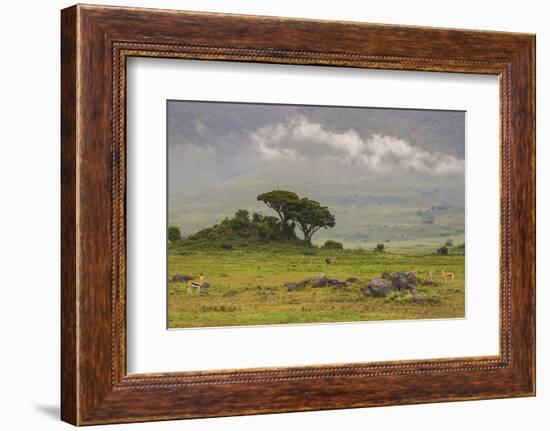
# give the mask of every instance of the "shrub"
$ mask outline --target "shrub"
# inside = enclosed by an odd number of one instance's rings
[[[453,245],[453,240],[451,239],[447,239],[445,242],[445,246],[450,247],[454,246]]]
[[[343,248],[343,244],[339,242],[331,240],[327,240],[322,247],[328,249],[338,250],[342,250]]]
[[[441,247],[436,250],[436,254],[439,256],[447,256],[448,254],[448,247],[444,246],[442,247]]]
[[[429,214],[426,214],[423,216],[422,223],[426,224],[430,224],[430,225],[434,224],[434,219],[433,215]]]
[[[287,229],[282,228],[280,222],[276,217],[268,216],[264,216],[259,213],[253,213],[251,216],[248,211],[243,209],[238,209],[233,218],[226,218],[213,226],[202,229],[180,241],[181,245],[197,248],[220,247],[224,249],[231,249],[225,244],[229,244],[234,248],[238,248],[256,244],[264,244],[273,242],[284,243],[294,242],[298,241],[292,227],[287,225]]]
[[[465,249],[465,243],[463,243],[458,245],[454,248],[456,252],[460,253],[464,253]]]
[[[384,299],[385,302],[394,302],[401,303],[410,301],[410,300],[412,296],[410,293],[403,291],[393,291],[388,294]]]
[[[258,223],[262,221],[263,219],[263,215],[261,213],[255,212],[254,212],[252,216],[252,220],[254,223]]]
[[[170,242],[178,241],[182,239],[181,234],[179,227],[174,225],[170,225],[168,229],[168,238]]]
[[[375,252],[384,252],[385,248],[385,245],[383,243],[379,243],[379,245],[378,243],[374,249]]]

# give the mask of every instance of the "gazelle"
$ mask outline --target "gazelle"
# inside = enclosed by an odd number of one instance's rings
[[[191,280],[187,282],[187,287],[188,285],[187,292],[188,294],[192,294],[192,289],[195,288],[196,290],[196,294],[199,295],[201,287],[205,284],[205,276],[201,274],[198,281],[194,280]]]
[[[429,281],[433,281],[433,273],[434,272],[430,271],[428,272],[427,273],[427,278]]]
[[[442,275],[446,282],[449,279],[454,279],[454,273],[450,272],[448,272],[443,269],[442,271]]]

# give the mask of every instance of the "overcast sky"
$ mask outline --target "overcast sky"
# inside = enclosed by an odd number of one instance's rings
[[[351,170],[369,175],[397,175],[414,174],[433,177],[435,182],[445,181],[448,176],[464,176],[464,111],[442,111],[276,105],[168,101],[168,140],[170,187],[178,190],[185,187],[191,190],[241,175],[281,166],[305,172],[330,166],[332,172]]]

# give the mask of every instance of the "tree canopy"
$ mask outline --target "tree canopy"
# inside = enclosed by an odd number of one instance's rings
[[[284,190],[273,190],[273,191],[261,194],[256,199],[265,203],[270,208],[276,212],[283,226],[288,224],[290,219],[289,214],[291,207],[300,200],[299,196],[296,193]]]
[[[301,198],[298,202],[294,203],[291,209],[290,214],[291,219],[294,220],[304,236],[304,240],[309,243],[313,235],[322,228],[327,229],[335,226],[335,216],[330,212],[326,206],[321,206],[319,202],[305,198]]]
[[[310,243],[313,235],[322,228],[334,227],[335,223],[335,217],[326,207],[317,202],[306,197],[300,198],[296,193],[284,190],[275,190],[270,192],[261,194],[257,197],[257,200],[264,202],[267,206],[275,211],[279,217],[283,229],[290,229],[294,230],[294,224],[300,229],[306,242]]]

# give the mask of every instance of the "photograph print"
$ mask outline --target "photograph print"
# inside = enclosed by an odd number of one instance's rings
[[[465,318],[465,111],[243,103],[168,100],[167,105],[167,152],[168,328],[187,328],[457,318]]]

